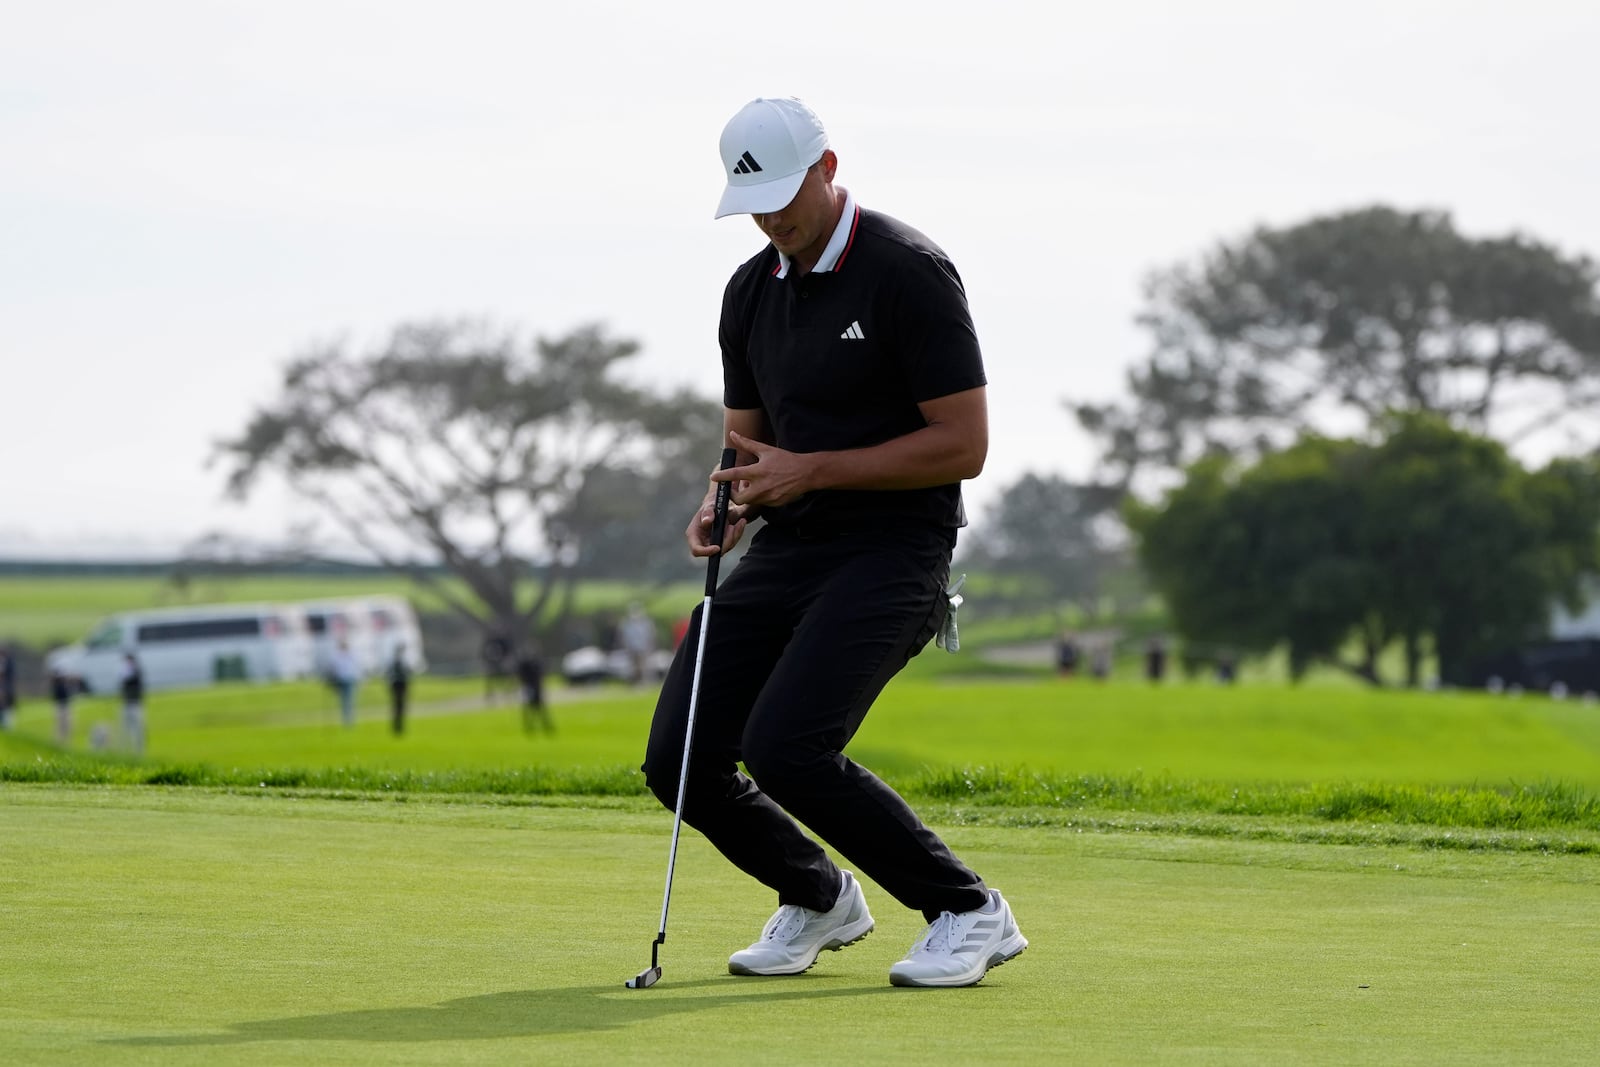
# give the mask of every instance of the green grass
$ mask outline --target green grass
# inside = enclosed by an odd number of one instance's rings
[[[1079,680],[974,681],[907,675],[889,686],[852,744],[851,753],[885,774],[909,774],[932,768],[979,766],[1061,775],[1104,775],[1225,781],[1229,783],[1363,781],[1452,786],[1557,781],[1600,792],[1600,705],[1526,697],[1260,686],[1096,684]],[[522,736],[514,706],[485,709],[478,680],[422,677],[415,692],[419,711],[406,738],[388,736],[382,686],[370,683],[360,692],[358,730],[338,729],[334,694],[316,683],[232,687],[156,694],[148,700],[152,759],[180,762],[388,766],[419,770],[524,766],[531,760],[554,766],[636,764],[655,693],[617,687],[574,691],[555,685],[559,732],[552,743]],[[51,734],[51,708],[34,698],[22,704],[15,739],[45,742]],[[74,747],[83,747],[93,723],[115,721],[115,701],[89,697],[76,705]]]
[[[948,820],[1013,825],[1122,825],[1136,812],[1167,833],[1227,833],[1228,819],[1284,820],[1279,836],[1311,840],[1338,823],[1343,840],[1422,841],[1459,848],[1523,848],[1593,851],[1600,846],[1600,714],[1592,705],[1462,694],[1064,682],[958,682],[928,677],[898,679],[869,717],[849,752],[912,797],[946,806]],[[332,693],[311,683],[158,694],[149,702],[150,749],[144,761],[84,754],[83,746],[95,722],[115,723],[116,709],[109,700],[85,700],[78,709],[74,745],[62,751],[50,743],[50,711],[39,701],[23,706],[16,733],[0,739],[0,780],[322,791],[644,797],[638,765],[654,694],[615,688],[579,692],[555,689],[557,735],[523,734],[515,707],[485,708],[476,681],[424,678],[417,688],[419,707],[403,739],[386,731],[381,687],[366,687],[356,730],[339,728]]]
[[[875,766],[901,767],[960,762],[1090,774],[1144,774],[1231,781],[1319,781],[1345,779],[1457,785],[1486,782],[1558,780],[1600,791],[1600,706],[1535,698],[1514,699],[1475,693],[1438,694],[1344,688],[1116,683],[1050,680],[1036,683],[896,684],[869,716],[855,743],[864,760]]]
[[[0,786],[0,837],[13,861],[1,866],[0,1060],[33,1064],[399,1064],[422,1063],[895,1064],[1590,1063],[1600,1034],[1591,1005],[1600,970],[1599,865],[1584,857],[1459,853],[1042,829],[944,826],[946,840],[1011,899],[1033,947],[972,990],[893,990],[885,971],[917,934],[921,921],[865,881],[878,926],[873,936],[793,979],[751,980],[725,974],[726,953],[750,940],[773,905],[769,892],[738,876],[692,831],[680,854],[661,984],[630,992],[621,983],[647,965],[658,916],[669,817],[602,805],[514,806],[415,796],[401,802],[226,795],[205,790]]]
[[[479,681],[422,677],[408,734],[389,735],[380,686],[364,689],[357,728],[342,730],[328,690],[300,683],[158,694],[149,700],[150,750],[142,760],[84,751],[92,724],[116,719],[112,701],[82,700],[68,748],[50,742],[51,708],[31,699],[0,743],[0,1062],[35,1063],[751,1063],[1587,1063],[1600,1040],[1590,1003],[1600,971],[1600,708],[1541,699],[1308,688],[953,679],[922,665],[890,686],[849,750],[904,791],[961,856],[1008,894],[1034,947],[972,991],[893,991],[884,974],[921,925],[868,881],[878,932],[797,979],[749,982],[725,975],[726,953],[751,939],[774,901],[688,830],[679,862],[662,985],[644,992],[620,985],[650,961],[670,822],[637,775],[652,691],[553,689],[556,734],[523,734],[515,706],[484,707]]]

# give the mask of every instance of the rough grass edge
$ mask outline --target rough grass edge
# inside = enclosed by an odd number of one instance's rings
[[[926,769],[889,778],[891,784],[910,799],[936,802],[954,822],[1115,830],[1142,829],[1207,836],[1240,836],[1248,819],[1294,820],[1308,840],[1333,838],[1306,828],[1363,827],[1360,840],[1369,841],[1375,827],[1409,827],[1403,842],[1434,847],[1503,848],[1499,838],[1510,834],[1516,849],[1570,852],[1600,852],[1600,796],[1558,781],[1453,787],[1363,782],[1319,783],[1233,783],[1160,777],[1041,774],[1019,768],[979,767]],[[646,798],[649,794],[639,770],[622,767],[417,771],[364,768],[231,767],[76,757],[41,753],[0,763],[0,783],[192,788],[352,797],[460,796],[478,798]]]

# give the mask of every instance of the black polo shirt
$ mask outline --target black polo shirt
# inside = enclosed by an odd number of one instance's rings
[[[986,385],[980,349],[959,275],[943,251],[920,232],[888,216],[858,207],[850,200],[830,248],[842,246],[830,269],[794,276],[771,245],[736,270],[725,291],[719,331],[724,371],[724,404],[731,409],[763,409],[778,446],[794,453],[856,449],[875,445],[926,426],[917,403]],[[952,528],[965,524],[959,483],[914,490],[821,490],[763,513],[769,524],[822,535],[891,522],[913,522]]]

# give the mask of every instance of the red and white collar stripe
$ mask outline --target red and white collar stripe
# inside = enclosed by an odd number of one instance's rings
[[[848,189],[844,189],[845,203],[838,225],[812,273],[835,272],[841,268],[853,244],[860,219],[860,211]],[[790,257],[779,250],[779,263],[773,277],[786,278],[790,264]]]

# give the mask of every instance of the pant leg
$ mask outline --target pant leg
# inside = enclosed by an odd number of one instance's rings
[[[702,659],[694,736],[682,812],[684,821],[702,833],[732,864],[776,891],[781,902],[819,909],[833,906],[841,875],[824,849],[813,840],[737,766],[748,715],[793,632],[796,614],[790,601],[799,560],[763,528],[713,597],[703,658],[699,648],[704,605],[695,609],[661,687],[643,767],[648,786],[669,810],[676,804],[697,657]]]
[[[922,912],[930,920],[943,910],[960,912],[980,907],[987,901],[987,888],[889,786],[843,753],[886,683],[934,636],[944,616],[950,545],[941,538],[889,534],[842,538],[829,548],[835,555],[804,606],[804,614],[750,715],[741,745],[746,767],[763,792],[906,906]]]
[[[882,781],[841,754],[883,686],[931,637],[941,620],[950,546],[945,537],[848,537],[826,542],[799,542],[765,529],[713,600],[684,818],[740,868],[778,891],[780,903],[830,907],[837,893],[838,868],[793,822],[797,818],[903,903],[932,917],[942,910],[964,911],[984,904],[985,887]],[[697,610],[666,681],[657,707],[645,769],[650,786],[668,807],[674,803],[700,618]],[[754,778],[738,773],[741,757]]]

